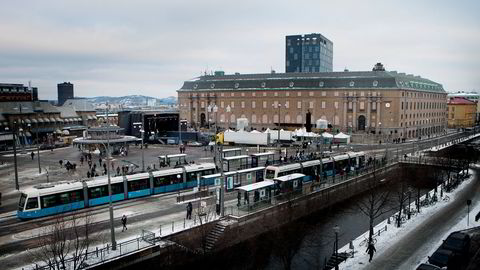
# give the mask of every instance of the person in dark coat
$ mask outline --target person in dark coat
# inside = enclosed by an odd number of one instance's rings
[[[187,205],[187,219],[191,219],[192,209],[193,211],[193,206],[191,202],[190,201]]]
[[[35,154],[32,150],[31,154],[31,158],[33,161]]]
[[[123,215],[121,220],[122,222],[123,227],[122,229],[122,233],[124,230],[128,230],[128,229],[126,225],[127,223],[127,219],[126,215]]]
[[[376,251],[374,244],[371,242],[370,242],[367,248],[366,253],[368,253],[370,257],[369,260],[370,263],[372,259],[374,254]]]

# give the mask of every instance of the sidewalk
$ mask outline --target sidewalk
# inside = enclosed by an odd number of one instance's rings
[[[418,264],[424,262],[425,258],[436,244],[443,239],[446,234],[466,216],[466,199],[472,199],[473,203],[472,208],[479,205],[480,199],[479,170],[474,170],[474,179],[464,183],[460,186],[458,191],[454,194],[447,194],[451,197],[451,201],[443,206],[428,212],[428,207],[424,211],[424,216],[417,220],[415,219],[408,221],[416,224],[407,224],[403,227],[398,229],[394,229],[390,226],[389,232],[379,237],[376,246],[377,252],[374,256],[372,262],[368,264],[368,256],[365,252],[365,247],[360,248],[356,247],[355,257],[346,261],[340,265],[340,269],[406,269],[410,270],[415,268]],[[341,249],[343,251],[348,250],[348,246]]]

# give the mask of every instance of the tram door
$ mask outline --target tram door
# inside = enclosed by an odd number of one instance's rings
[[[252,156],[251,161],[252,162],[251,166],[252,168],[257,167],[258,167],[258,157],[254,156]]]
[[[264,180],[263,177],[263,172],[262,170],[258,170],[256,173],[256,182],[260,182]]]

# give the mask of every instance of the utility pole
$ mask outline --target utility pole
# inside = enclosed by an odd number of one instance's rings
[[[111,238],[112,246],[112,250],[116,250],[115,230],[114,229],[114,219],[112,201],[112,190],[111,186],[110,167],[110,163],[111,159],[110,152],[110,145],[109,147],[110,139],[110,132],[108,122],[108,117],[109,107],[107,102],[107,112],[106,110],[107,125],[106,130],[107,128],[107,175],[108,181],[109,203],[109,208],[110,222]]]
[[[38,130],[39,126],[38,128],[38,121],[37,123],[36,135],[37,143],[37,156],[38,162],[39,174],[41,174],[40,156],[40,151],[39,153],[40,146],[39,141]]]
[[[13,131],[12,133],[13,137],[13,141],[14,159],[14,164],[15,182],[15,186],[16,190],[19,190],[18,174],[17,159],[17,153],[16,142],[17,144],[16,137],[16,123],[14,120],[13,125]]]
[[[144,135],[145,131],[144,122],[144,114],[142,114],[142,125],[141,134],[142,138],[141,142],[142,146],[142,172],[146,171],[145,170],[145,166],[144,153]]]

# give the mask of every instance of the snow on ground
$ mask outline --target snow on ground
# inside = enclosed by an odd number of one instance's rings
[[[446,195],[450,197],[450,201],[445,201],[439,198],[439,200],[435,205],[421,208],[421,212],[415,215],[409,220],[402,224],[401,228],[397,228],[394,223],[394,218],[398,212],[390,217],[391,224],[388,224],[388,219],[381,222],[373,229],[376,234],[380,229],[384,230],[386,226],[388,231],[383,231],[380,235],[376,237],[377,241],[375,245],[377,251],[375,255],[376,257],[381,256],[383,252],[390,246],[394,245],[403,237],[437,212],[441,208],[447,205],[449,202],[454,200],[457,193],[464,188],[466,183],[470,181],[474,178],[473,171],[469,170],[470,177],[459,185],[455,190],[450,193],[444,193],[444,197]],[[363,234],[352,241],[355,253],[354,258],[350,258],[339,265],[340,269],[361,269],[368,265],[368,256],[364,253],[367,246],[368,231]],[[350,245],[349,244],[339,249],[339,253],[344,252],[351,253]],[[425,252],[425,255],[421,257],[415,265],[416,265],[424,261],[423,257],[430,253]],[[440,243],[445,237],[442,235],[437,235]],[[432,250],[438,246],[436,241],[431,247]],[[410,204],[411,208],[415,208],[415,203]],[[454,228],[461,227],[462,221]],[[426,195],[423,195],[420,200],[425,200]],[[432,197],[434,190],[429,192]],[[480,204],[475,207],[480,209]]]

